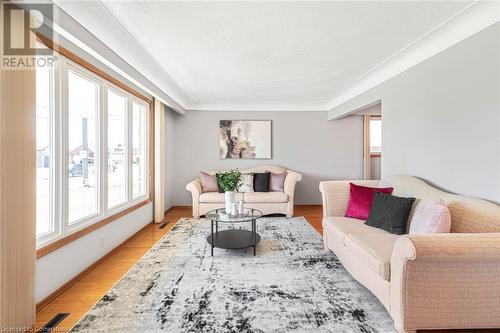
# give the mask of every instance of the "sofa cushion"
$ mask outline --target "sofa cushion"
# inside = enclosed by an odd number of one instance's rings
[[[218,191],[218,193],[225,193],[224,189],[221,186],[219,182],[219,177],[221,176],[217,173],[215,174],[216,176]]]
[[[394,234],[386,233],[348,233],[345,238],[345,247],[352,252],[368,267],[382,278],[388,281],[390,280],[390,261],[394,245],[399,236]]]
[[[391,194],[393,190],[393,187],[383,188],[377,188],[362,186],[351,183],[349,184],[350,188],[349,198],[347,210],[344,216],[364,220],[368,218],[370,211],[372,207],[372,203],[374,199],[375,193],[382,192],[382,193]]]
[[[399,197],[377,192],[374,199],[370,214],[366,222],[367,225],[383,229],[391,233],[401,235],[406,233],[408,218],[413,204],[416,198]]]
[[[273,173],[271,173],[270,177],[270,181],[269,190],[272,191],[279,191],[284,192],[284,184],[286,176],[286,173],[279,174]]]
[[[439,199],[427,200],[421,200],[418,204],[414,211],[409,230],[409,234],[419,234],[442,233],[449,233],[451,228],[451,216],[449,210],[442,199],[438,198]]]
[[[341,242],[344,246],[344,239],[347,233],[368,233],[383,234],[388,233],[381,229],[368,226],[358,219],[343,217],[328,216],[328,217],[323,218],[323,222],[324,232],[328,232],[328,237],[332,237],[336,241]]]
[[[218,191],[218,187],[217,176],[213,175],[200,171],[200,182],[202,190],[202,192],[214,192]]]
[[[288,195],[282,192],[250,192],[248,193],[244,193],[244,201],[250,203],[267,203],[265,202],[274,203],[284,203],[288,202]]]
[[[253,183],[253,187],[255,192],[269,192],[270,177],[271,173],[269,172],[265,172],[263,173],[254,173]]]
[[[240,192],[245,192],[243,193],[250,192],[254,192],[253,184],[254,178],[253,174],[242,174],[241,177],[241,183],[238,189],[239,189]]]
[[[200,194],[199,198],[199,202],[204,203],[224,203],[225,201],[225,195],[224,193],[212,192],[208,192]],[[243,199],[243,193],[236,193],[235,197],[237,202],[238,201]]]

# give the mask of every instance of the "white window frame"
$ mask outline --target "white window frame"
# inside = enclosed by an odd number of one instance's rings
[[[116,214],[150,198],[149,178],[151,177],[149,165],[150,153],[149,149],[150,124],[150,105],[127,91],[62,55],[58,53],[51,81],[53,106],[50,123],[51,129],[51,140],[50,144],[51,154],[51,194],[51,223],[55,231],[37,237],[37,249],[70,235]],[[68,131],[68,76],[70,71],[87,79],[97,84],[98,100],[96,122],[97,149],[94,154],[97,176],[96,186],[97,196],[97,212],[91,215],[69,224],[68,209]],[[127,164],[126,169],[127,199],[124,203],[108,208],[107,203],[108,187],[107,183],[108,169],[107,136],[107,103],[108,89],[127,98],[126,129],[127,150],[126,155]],[[146,195],[132,199],[132,109],[133,101],[146,107],[145,141]]]
[[[61,235],[60,224],[56,223],[58,214],[56,213],[55,196],[57,185],[56,168],[57,170],[55,154],[56,151],[55,146],[56,141],[55,138],[55,126],[57,111],[55,107],[59,104],[55,102],[56,97],[55,92],[56,88],[55,87],[57,80],[54,78],[58,77],[59,73],[55,67],[50,71],[49,78],[49,156],[49,217],[50,231],[36,236],[40,242],[46,242],[55,237]]]
[[[126,153],[125,157],[126,165],[126,177],[125,181],[127,188],[126,198],[125,202],[116,205],[108,208],[108,188],[107,184],[108,172],[108,133],[104,131],[105,136],[103,141],[104,145],[103,150],[106,161],[103,165],[105,169],[103,174],[105,178],[105,189],[103,189],[104,203],[105,210],[111,211],[113,214],[130,206],[131,201],[130,198],[131,188],[129,184],[131,178],[131,159],[129,150],[131,133],[130,130],[130,115],[131,111],[130,106],[130,93],[111,83],[106,81],[104,85],[106,109],[103,118],[104,123],[103,130],[108,128],[107,120],[108,122],[108,94],[109,90],[118,95],[125,98],[126,107],[125,122],[125,129]]]
[[[97,211],[92,214],[77,220],[70,224],[68,213],[68,176],[67,172],[62,176],[65,195],[63,201],[63,233],[68,234],[94,223],[102,218],[104,208],[102,204],[103,197],[102,192],[103,179],[102,176],[102,168],[97,166],[102,165],[102,149],[101,145],[102,137],[102,113],[103,108],[102,97],[102,86],[100,80],[90,72],[70,61],[66,58],[63,67],[63,86],[66,87],[66,93],[62,94],[63,100],[63,136],[64,150],[60,156],[63,162],[63,170],[68,170],[68,129],[69,125],[68,114],[69,109],[68,98],[68,81],[69,73],[72,72],[96,84],[96,90],[98,98],[96,102],[97,112],[95,123],[96,129],[96,150],[94,153],[94,162],[96,166],[96,189]]]
[[[134,203],[137,203],[146,199],[149,195],[150,190],[149,185],[150,183],[148,178],[152,176],[149,173],[150,167],[149,162],[149,153],[150,149],[149,142],[150,120],[149,105],[145,102],[134,96],[130,100],[130,122],[129,133],[132,133],[133,102],[134,103],[144,106],[146,111],[145,128],[145,146],[144,148],[146,153],[145,164],[146,176],[144,180],[145,182],[145,194],[136,198],[133,198],[133,190],[132,177],[130,177],[130,195],[129,199]],[[132,143],[132,139],[133,135],[131,134],[129,144],[130,162],[130,166],[131,170],[130,175],[133,171],[132,159],[133,155],[132,149],[133,149]]]

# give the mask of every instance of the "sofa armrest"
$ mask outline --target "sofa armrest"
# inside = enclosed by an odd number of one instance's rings
[[[195,179],[186,185],[186,190],[187,190],[191,192],[192,200],[192,211],[193,217],[199,217],[199,197],[202,192],[202,188],[199,179]]]
[[[202,192],[201,184],[199,180],[200,179],[195,179],[186,185],[186,190],[190,191],[192,195],[196,195],[196,198],[200,197],[199,196]]]
[[[288,195],[291,200],[293,200],[295,188],[296,183],[302,180],[302,175],[294,171],[288,170],[287,169],[287,173],[284,184],[284,192]]]
[[[390,310],[396,326],[399,330],[471,328],[487,328],[500,327],[500,255],[500,233],[454,233],[450,234],[408,235],[400,237],[395,243],[391,260],[391,299]]]
[[[342,181],[322,181],[319,185],[319,189],[322,195],[323,217],[328,216],[344,216],[346,211],[349,198],[349,192],[350,190],[349,183],[352,182],[358,185],[372,187],[377,187],[379,182],[378,180],[344,180]]]

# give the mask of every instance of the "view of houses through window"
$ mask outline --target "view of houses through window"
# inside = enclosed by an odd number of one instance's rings
[[[37,69],[36,103],[36,155],[37,166],[36,179],[37,208],[36,212],[38,246],[44,245],[118,212],[148,197],[149,164],[148,137],[148,103],[123,90],[81,66],[60,55],[54,67],[41,67]]]
[[[111,89],[108,89],[108,113],[107,117],[108,123],[108,135],[107,150],[108,158],[107,162],[108,182],[108,208],[115,207],[126,202],[128,197],[127,184],[127,173],[128,169],[127,160],[128,151],[127,132],[127,99],[126,95],[121,94]]]
[[[99,85],[98,83],[70,70],[68,73],[68,82],[67,86],[68,96],[67,120],[68,130],[67,148],[68,152],[68,220],[70,224],[74,223],[82,219],[98,213],[97,178],[96,162],[99,162],[95,152],[97,152],[97,122],[99,107]]]

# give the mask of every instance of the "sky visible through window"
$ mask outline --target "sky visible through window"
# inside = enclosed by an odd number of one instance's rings
[[[127,151],[126,123],[127,115],[127,98],[108,89],[108,178],[108,207],[114,207],[127,201],[127,180],[126,176],[127,170],[127,159],[126,161]]]
[[[51,221],[50,216],[51,212],[50,207],[50,189],[51,171],[50,167],[51,159],[50,125],[51,121],[51,90],[50,85],[51,71],[51,67],[39,67],[36,71],[36,201],[36,217],[37,221],[36,228],[36,235],[38,236],[46,234],[52,231]]]
[[[137,103],[133,103],[132,111],[133,109],[132,131],[133,135],[132,140],[132,166],[133,170],[132,177],[132,186],[133,198],[137,198],[146,194],[146,180],[147,176],[146,167],[146,125],[147,115],[146,107]]]
[[[115,87],[109,82],[62,58],[60,63],[56,63],[55,69],[48,67],[38,67],[36,73],[36,225],[37,244],[46,244],[83,226],[96,222],[103,217],[112,215],[142,199],[147,196],[149,176],[148,127],[148,104],[134,97],[131,93]]]
[[[373,153],[381,153],[382,145],[382,123],[381,119],[370,119],[370,152]]]
[[[98,84],[70,71],[68,75],[68,190],[68,216],[69,224],[94,214],[98,212],[97,173],[98,160],[97,151],[96,121],[98,114]]]

